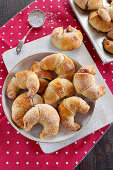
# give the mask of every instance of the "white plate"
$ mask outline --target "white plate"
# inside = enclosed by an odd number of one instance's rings
[[[103,49],[103,45],[102,44],[103,40],[106,36],[106,33],[97,32],[94,28],[91,27],[88,21],[88,16],[90,13],[90,11],[87,11],[80,8],[75,4],[74,0],[68,0],[72,8],[78,19],[81,24],[81,25],[91,41],[97,52],[99,56],[103,62],[104,63],[108,63],[113,61],[113,55],[107,52]],[[110,4],[106,1],[108,0],[104,0],[103,3],[105,6],[109,6]]]
[[[51,143],[63,141],[65,140],[73,137],[83,129],[87,124],[91,117],[92,116],[95,105],[95,102],[91,101],[90,99],[84,98],[85,101],[90,105],[90,109],[88,113],[85,115],[79,114],[79,113],[75,116],[76,120],[76,122],[80,123],[82,126],[82,128],[77,132],[66,130],[60,123],[60,126],[58,134],[55,136],[48,137],[44,139],[40,139],[39,136],[40,131],[41,133],[42,127],[40,124],[35,125],[29,132],[27,132],[22,129],[17,127],[14,123],[11,118],[11,108],[13,101],[13,100],[8,99],[6,95],[6,90],[8,83],[12,77],[13,77],[15,73],[20,72],[18,71],[29,69],[31,65],[32,65],[34,61],[39,61],[48,55],[55,53],[53,52],[46,52],[44,53],[39,53],[28,57],[24,59],[17,64],[16,65],[10,72],[6,78],[6,80],[5,80],[2,92],[2,102],[4,111],[7,118],[13,127],[24,136],[35,141]],[[76,68],[76,72],[81,66],[79,63],[75,62]]]

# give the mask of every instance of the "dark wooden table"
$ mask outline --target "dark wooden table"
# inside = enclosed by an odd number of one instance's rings
[[[79,170],[113,170],[113,126],[112,126],[99,142],[96,145],[90,152],[86,157],[79,165],[77,168],[74,169]],[[22,9],[30,3],[34,1],[32,0],[0,0],[0,27],[6,23],[12,17],[16,14]]]

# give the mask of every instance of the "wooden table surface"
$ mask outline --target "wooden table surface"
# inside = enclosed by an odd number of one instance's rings
[[[113,170],[113,125],[108,131],[96,145],[85,158],[78,166],[75,170]],[[30,3],[34,1],[32,0],[0,0],[0,27],[5,24],[8,20],[15,15],[22,9]]]

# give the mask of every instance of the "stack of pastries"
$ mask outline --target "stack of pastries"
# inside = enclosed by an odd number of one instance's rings
[[[74,0],[77,5],[81,8],[85,10],[91,10],[91,12],[89,16],[89,21],[90,25],[94,28],[99,32],[102,32],[107,33],[107,39],[106,37],[103,41],[103,46],[106,51],[112,54],[113,54],[113,0],[109,0],[110,4],[110,6],[103,6],[103,0]]]
[[[94,79],[95,71],[95,67],[88,65],[81,67],[76,73],[75,70],[76,66],[72,60],[72,59],[65,55],[60,53],[55,53],[44,58],[39,62],[35,61],[28,70],[24,70],[17,73],[14,76],[10,81],[7,87],[6,94],[9,99],[14,100],[12,107],[12,119],[15,124],[26,131],[29,131],[34,125],[39,123],[43,125],[43,129],[40,134],[40,138],[44,138],[48,136],[56,135],[59,130],[59,123],[61,122],[63,126],[67,129],[75,131],[79,130],[81,128],[80,124],[79,124],[74,121],[74,117],[78,111],[80,114],[87,114],[90,108],[90,107],[82,98],[75,96],[75,90],[79,94],[84,96],[92,100],[96,100],[105,94],[106,92],[105,86],[101,85],[96,85],[95,78]],[[19,96],[18,93],[21,89],[27,89],[27,91],[22,93]],[[56,76],[54,79],[53,72],[55,72]]]

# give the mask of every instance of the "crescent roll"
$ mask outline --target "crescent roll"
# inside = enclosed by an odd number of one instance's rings
[[[37,76],[34,72],[28,70],[24,70],[24,71],[19,72],[15,74],[15,75],[10,81],[7,87],[6,93],[7,97],[11,99],[15,99],[17,95],[17,92],[21,89],[27,89],[29,90],[27,94],[29,98],[30,97],[33,97],[37,92],[39,88],[40,84],[39,85],[39,80]]]
[[[44,70],[56,71],[54,72],[59,76],[57,77],[64,78],[70,80],[72,80],[73,76],[75,72],[75,66],[72,60],[67,56],[63,54],[57,53],[58,54],[53,54],[46,57],[40,61],[41,67]]]
[[[102,6],[103,2],[103,0],[74,0],[77,5],[81,8],[87,10],[95,10]]]
[[[95,79],[94,76],[96,74],[95,72],[95,68],[96,70],[95,66],[86,65],[79,69],[77,73],[76,72],[73,79],[73,83],[76,90],[78,94],[79,94],[91,99],[92,100],[96,100],[102,96],[106,93],[106,89],[104,85],[96,85]]]
[[[48,84],[48,86],[45,91],[44,96],[44,100],[46,104],[49,104],[56,108],[57,106],[58,101],[63,98],[65,97],[69,97],[74,95],[75,94],[75,90],[73,85],[69,80],[60,78],[57,78],[55,79]]]
[[[84,114],[86,114],[89,110],[90,107],[82,98],[74,96],[72,97],[70,97],[63,100],[58,107],[58,109],[62,125],[66,128],[70,130],[74,130],[76,131],[80,129],[80,126],[77,122],[76,124],[74,120],[74,116],[75,116],[77,112]]]
[[[101,13],[101,17],[99,13],[98,15],[98,11],[92,11],[89,16],[89,21],[90,25],[94,28],[99,32],[99,31],[104,32],[108,32],[112,30],[113,30],[113,22],[109,21],[109,22],[106,21],[109,15],[105,17],[107,18],[105,20],[105,18]]]
[[[51,106],[47,104],[37,104],[36,106],[32,108],[27,112],[23,118],[24,126],[25,131],[29,131],[34,125],[38,123],[42,124],[44,128],[43,129],[41,133],[40,132],[40,137],[41,139],[46,137],[49,136],[56,135],[58,133],[59,127],[60,118],[57,111]]]
[[[36,73],[39,79],[40,86],[38,92],[39,93],[43,93],[45,90],[48,84],[53,78],[52,72],[48,70],[43,70],[40,65],[40,62],[34,61],[33,65],[30,67],[30,70]]]
[[[29,98],[27,95],[27,92],[26,92],[24,93],[23,93],[16,98],[13,103],[12,108],[12,119],[15,123],[17,125],[21,128],[25,127],[24,126],[23,121],[23,117],[29,109],[37,104],[42,104],[43,102],[43,101],[42,97],[37,94],[34,95],[33,98]]]
[[[83,36],[80,30],[78,30],[70,25],[67,28],[65,34],[64,31],[63,27],[58,27],[54,29],[51,35],[51,40],[53,45],[57,48],[61,50],[67,51],[70,50],[76,49],[80,47],[83,40]]]

